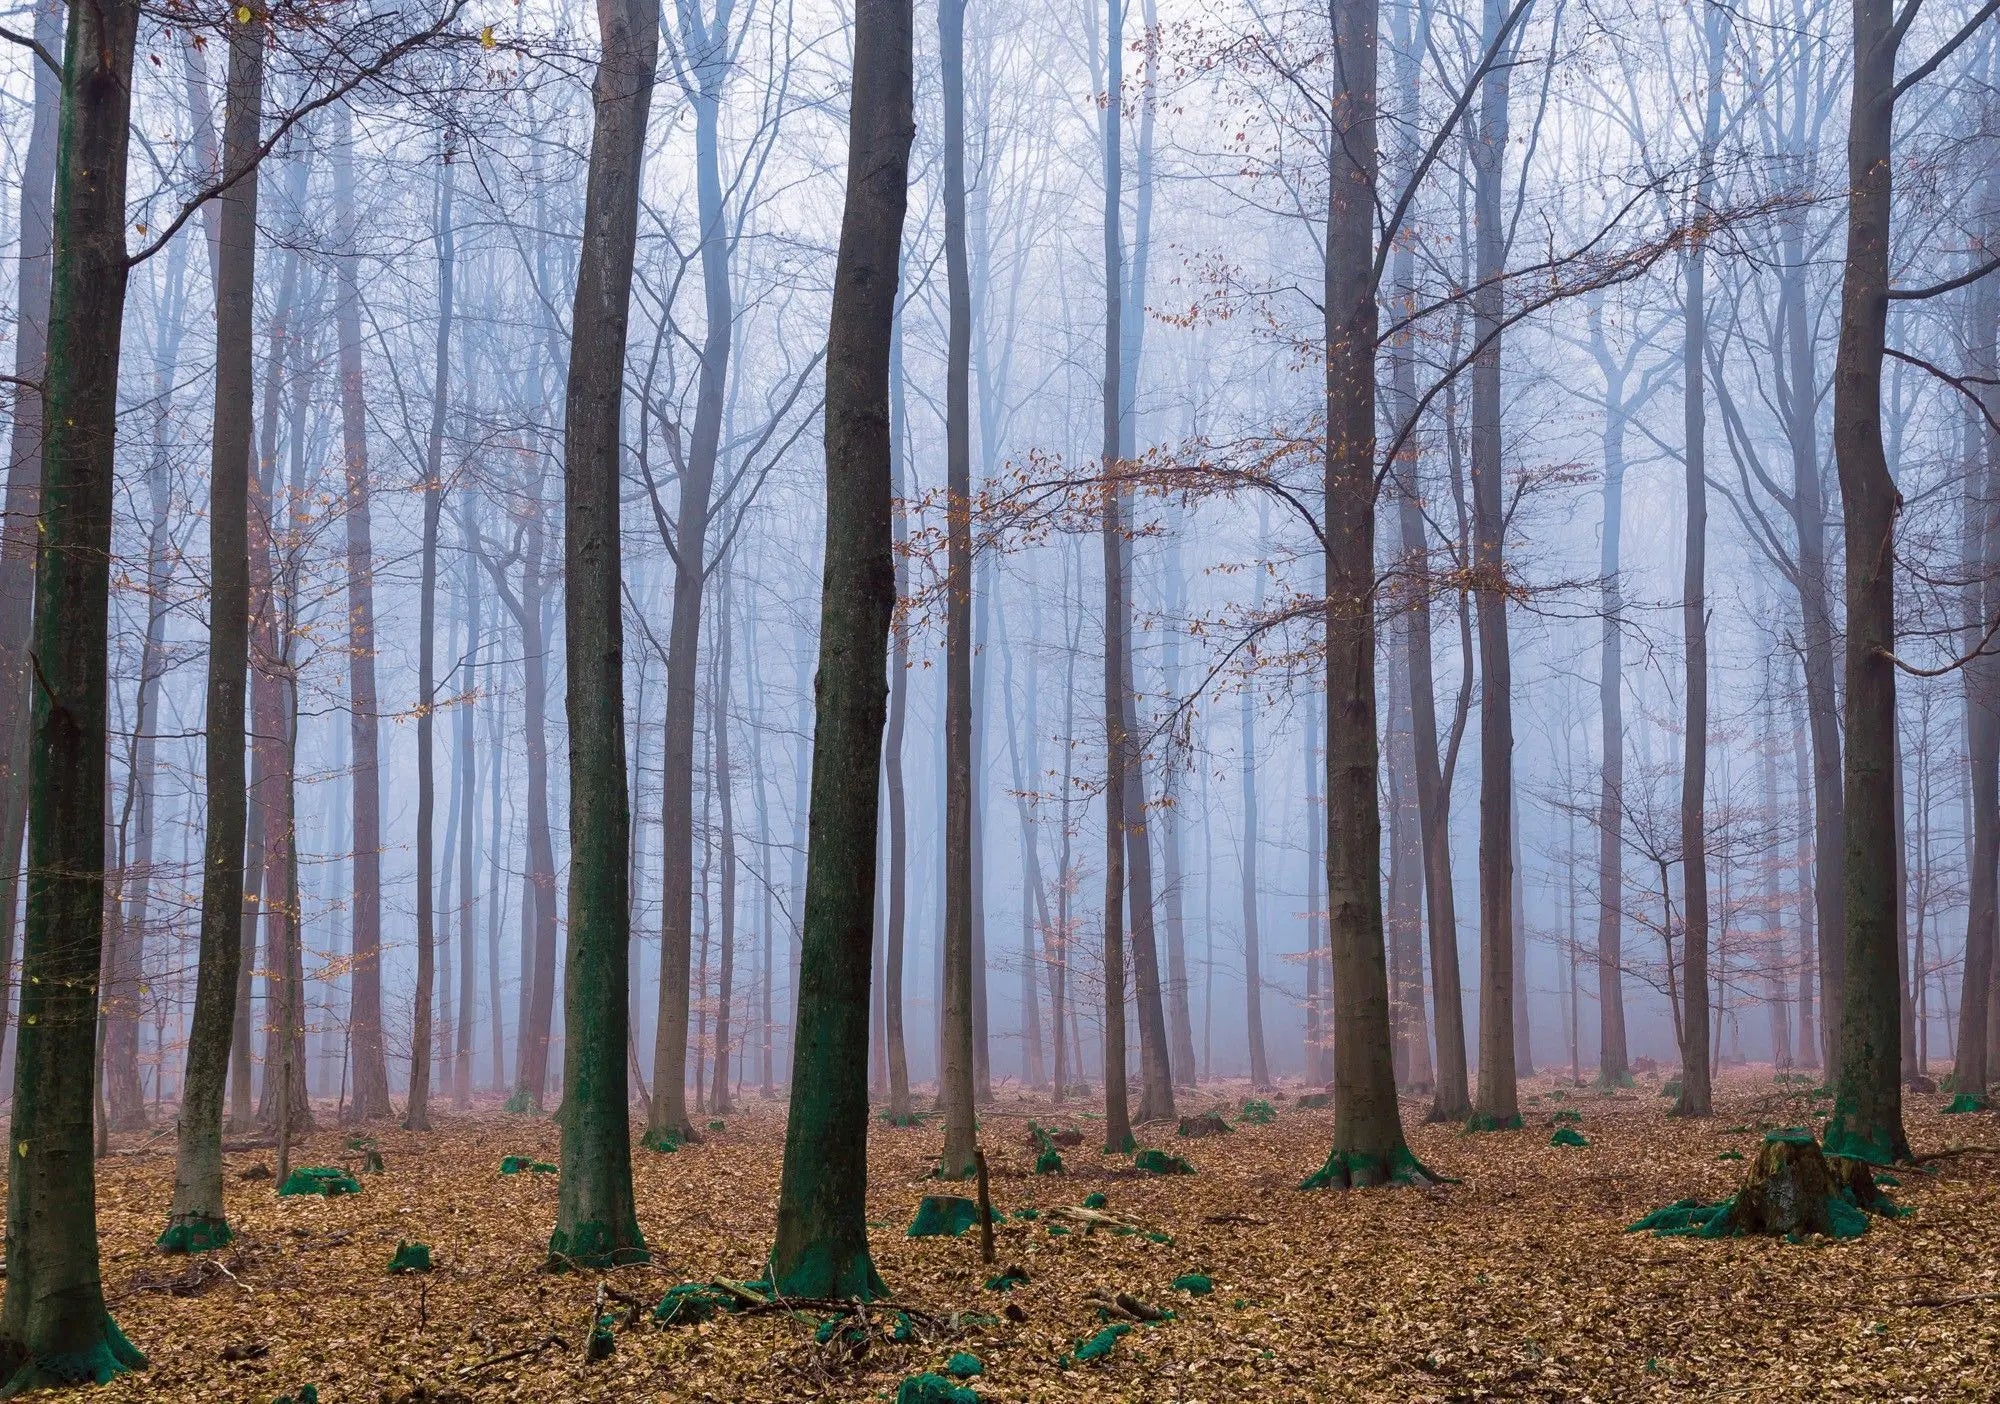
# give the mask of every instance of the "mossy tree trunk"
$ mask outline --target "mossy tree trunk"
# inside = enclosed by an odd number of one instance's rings
[[[846,197],[836,266],[825,376],[826,523],[803,925],[790,1104],[771,1270],[780,1289],[800,1295],[873,1297],[885,1291],[869,1256],[865,1215],[868,1009],[888,636],[895,603],[890,451],[889,366],[913,134],[912,8],[908,0],[858,0],[855,13]]]
[[[70,8],[66,37],[54,210],[54,257],[45,373],[40,515],[31,646],[36,681],[30,715],[27,890],[20,1015],[8,1155],[5,1295],[0,1309],[0,1391],[10,1395],[48,1385],[103,1381],[145,1362],[107,1314],[100,1278],[92,1141],[95,1026],[105,912],[107,658],[118,377],[127,270],[124,230],[132,68],[139,7],[124,0]]]
[[[253,391],[252,359],[258,180],[253,172],[217,197],[219,236],[215,271],[217,348],[209,510],[210,588],[206,704],[205,843],[196,988],[183,1083],[174,1192],[162,1248],[197,1252],[230,1239],[224,1208],[222,1151],[223,1106],[235,1039],[243,956],[246,822],[245,716],[250,600],[248,517]],[[226,170],[241,170],[251,158],[260,135],[265,20],[254,12],[251,23],[231,27],[224,132]]]
[[[1889,293],[1895,69],[1900,32],[1890,0],[1857,0],[1853,8],[1854,70],[1848,134],[1848,226],[1835,383],[1834,443],[1842,495],[1847,603],[1844,870],[1845,936],[1834,1113],[1824,1134],[1828,1151],[1877,1164],[1908,1157],[1901,1105],[1900,1026],[1895,865],[1882,859],[1894,841],[1893,753],[1895,721],[1894,538],[1901,497],[1888,469],[1881,425],[1881,385]]]
[[[1344,1188],[1394,1183],[1420,1173],[1406,1145],[1397,1099],[1382,895],[1375,655],[1376,353],[1379,319],[1374,261],[1378,152],[1376,92],[1378,0],[1336,0],[1330,11],[1336,67],[1342,78],[1328,150],[1330,168],[1324,269],[1327,427],[1324,493],[1325,546],[1327,878],[1333,1009],[1335,1137],[1327,1165],[1306,1183]]]
[[[565,647],[572,845],[565,993],[564,1116],[557,1221],[549,1245],[551,1260],[598,1268],[646,1259],[632,1191],[628,1110],[630,824],[623,699],[620,503],[620,456],[623,379],[642,172],[659,37],[656,0],[599,0],[602,54],[592,87],[594,121],[573,319],[565,430]]]

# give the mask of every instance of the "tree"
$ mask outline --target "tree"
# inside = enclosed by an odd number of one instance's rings
[[[1480,1048],[1477,1091],[1471,1123],[1476,1130],[1519,1127],[1513,1027],[1512,853],[1513,753],[1511,659],[1508,638],[1502,475],[1501,333],[1504,325],[1503,282],[1506,237],[1502,209],[1503,166],[1507,149],[1511,58],[1502,58],[1481,79],[1478,125],[1469,136],[1476,216],[1472,313],[1477,352],[1472,365],[1471,447],[1474,537],[1472,568],[1478,616],[1481,744],[1479,893],[1480,911]],[[1489,49],[1504,43],[1510,21],[1503,0],[1484,0],[1482,37]]]
[[[623,382],[643,164],[659,37],[657,0],[599,0],[598,16],[603,48],[592,89],[594,120],[565,409],[565,628],[571,849],[565,994],[564,1101],[561,1184],[550,1261],[600,1268],[646,1259],[633,1199],[628,1121],[630,819],[625,748],[620,500]]]
[[[1376,356],[1380,319],[1376,249],[1378,0],[1336,0],[1330,10],[1333,60],[1341,82],[1329,109],[1324,316],[1326,436],[1323,500],[1326,719],[1327,881],[1333,1015],[1335,1130],[1328,1161],[1303,1187],[1357,1188],[1429,1178],[1407,1148],[1397,1103],[1382,898],[1380,797],[1375,658]]]
[[[778,1289],[797,1295],[874,1297],[886,1291],[867,1251],[866,1196],[868,998],[878,831],[879,770],[886,706],[887,643],[895,601],[892,522],[889,366],[913,133],[913,16],[909,0],[857,0],[846,190],[834,284],[825,378],[826,519],[804,914],[791,1094],[771,1268]]]
[[[964,0],[940,0],[938,15],[942,85],[945,240],[949,304],[946,402],[947,516],[945,758],[946,813],[941,851],[945,900],[940,1096],[945,1118],[945,1142],[939,1175],[960,1180],[974,1174],[976,1157],[973,956],[974,847],[972,621],[973,588],[970,465],[970,367],[972,312],[966,244],[966,190],[964,114]]]
[[[223,1196],[222,1111],[240,1000],[246,871],[245,705],[250,623],[249,510],[253,391],[252,361],[258,177],[250,168],[261,133],[266,18],[253,12],[250,22],[231,26],[222,170],[244,174],[217,199],[219,235],[214,276],[217,357],[211,465],[209,646],[206,715],[206,827],[196,994],[183,1086],[173,1202],[160,1246],[167,1251],[200,1252],[230,1241]],[[239,1089],[247,1095],[247,1079],[238,1074]]]
[[[27,911],[7,1184],[6,1285],[0,1315],[0,1392],[10,1396],[51,1385],[105,1381],[145,1363],[106,1310],[100,1276],[91,1134],[94,1030],[104,917],[106,686],[117,399],[122,317],[129,266],[124,239],[132,68],[139,7],[128,0],[109,0],[69,12],[64,55],[47,349],[42,383],[43,443],[32,646],[37,684],[30,712]]]

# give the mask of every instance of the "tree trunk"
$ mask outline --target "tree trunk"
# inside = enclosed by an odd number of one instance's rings
[[[1407,650],[1393,647],[1394,639],[1408,623],[1402,618],[1391,627],[1387,786],[1391,805],[1387,925],[1397,1085],[1427,1092],[1433,1085],[1428,1028],[1425,1016],[1421,938],[1421,826],[1415,792],[1415,763],[1407,684],[1402,675],[1407,667]],[[1317,860],[1316,836],[1308,834],[1308,860]],[[1316,788],[1311,763],[1306,770],[1309,798]],[[1309,892],[1317,897],[1317,874],[1309,874]],[[1316,720],[1309,703],[1308,719]]]
[[[908,887],[908,841],[903,752],[909,681],[909,641],[907,628],[897,627],[892,635],[883,762],[886,794],[888,843],[884,983],[885,1037],[889,1090],[888,1116],[893,1124],[909,1125],[912,1113],[904,1014],[904,988]],[[905,422],[901,315],[897,315],[892,333],[890,371],[890,436],[893,551],[897,599],[905,594],[907,528],[904,508],[903,449]]]
[[[47,342],[53,236],[53,205],[62,79],[39,62],[32,64],[33,116],[21,165],[12,415],[4,503],[0,524],[0,1046],[5,1044],[14,961],[19,862],[26,828],[31,697],[27,677],[27,656],[31,640],[39,500],[44,412],[41,390]],[[64,7],[53,0],[40,0],[34,7],[34,36],[48,54],[56,54],[63,43]]]
[[[970,399],[971,301],[966,247],[964,97],[964,0],[940,0],[938,14],[943,112],[942,156],[948,300],[946,424],[947,495],[946,502],[945,812],[942,848],[944,901],[940,1100],[945,1122],[944,1150],[937,1174],[950,1180],[971,1176],[977,1147],[973,965],[974,883],[972,611],[973,572],[970,467]]]
[[[351,932],[353,953],[348,1020],[354,1081],[347,1119],[358,1122],[391,1115],[382,1029],[381,990],[381,789],[373,585],[371,489],[361,348],[359,269],[354,243],[358,223],[351,124],[344,105],[338,108],[331,155],[337,226],[336,311],[346,495],[345,510],[350,748],[353,795]]]
[[[1715,4],[1703,10],[1707,74],[1706,109],[1693,214],[1697,229],[1684,258],[1683,427],[1685,463],[1685,520],[1682,622],[1685,659],[1680,834],[1683,867],[1684,1007],[1681,1088],[1674,1110],[1680,1116],[1709,1116],[1712,1111],[1710,1056],[1709,905],[1705,811],[1709,685],[1705,584],[1707,520],[1705,433],[1707,352],[1705,232],[1698,226],[1707,218],[1714,191],[1713,164],[1722,111],[1722,73],[1728,35],[1727,12]]]
[[[404,1126],[409,1131],[429,1131],[429,1095],[433,1049],[433,1004],[436,978],[435,843],[433,816],[435,784],[434,738],[436,702],[435,626],[438,540],[444,483],[443,438],[449,399],[450,340],[454,290],[453,153],[447,148],[440,156],[435,237],[438,298],[432,402],[425,473],[420,573],[415,885],[417,961],[409,1085]]]
[[[550,1262],[598,1268],[645,1260],[647,1254],[636,1220],[630,1160],[627,1066],[630,941],[629,876],[630,828],[623,695],[620,510],[622,395],[641,182],[659,36],[656,0],[599,0],[602,54],[592,87],[594,118],[566,400],[564,456],[564,606],[571,843],[568,912],[561,1176],[556,1225],[549,1243]]]
[[[1241,877],[1246,1033],[1252,1087],[1262,1091],[1271,1085],[1264,1031],[1262,1001],[1259,858],[1260,833],[1257,782],[1256,691],[1249,678],[1245,680],[1240,697],[1240,755],[1243,835],[1240,868]],[[1265,571],[1260,563],[1256,569],[1253,617],[1263,612]],[[1259,504],[1259,554],[1269,547],[1268,523],[1261,500]],[[1329,779],[1329,807],[1335,800]],[[1332,837],[1329,833],[1329,865],[1332,861]],[[1329,910],[1334,893],[1329,886]]]
[[[1169,1062],[1177,1087],[1193,1088],[1199,1067],[1194,1049],[1184,913],[1184,878],[1180,816],[1170,778],[1162,781],[1164,796],[1160,819],[1163,872],[1163,900],[1168,964],[1166,997],[1171,1045]],[[1179,651],[1182,622],[1187,610],[1186,589],[1180,559],[1179,532],[1170,532],[1163,548],[1163,595],[1169,618],[1163,640],[1162,681],[1166,697],[1182,696]]]
[[[1476,220],[1472,309],[1477,351],[1472,367],[1471,467],[1474,529],[1473,575],[1478,619],[1481,741],[1479,878],[1481,918],[1480,1057],[1472,1124],[1476,1130],[1519,1127],[1513,1023],[1512,844],[1513,752],[1511,668],[1503,539],[1501,338],[1505,249],[1502,190],[1507,143],[1511,58],[1503,55],[1482,81],[1477,135],[1471,142]],[[1507,9],[1501,0],[1484,0],[1483,43],[1490,48],[1499,38]]]
[[[470,1107],[475,1048],[477,984],[476,953],[477,883],[474,871],[477,759],[474,749],[476,699],[480,699],[481,605],[475,566],[469,554],[461,563],[463,600],[467,639],[454,738],[454,764],[462,822],[458,837],[458,914],[459,978],[453,1066],[453,1109],[461,1113]],[[462,487],[459,505],[462,541],[469,544],[473,536],[471,521],[474,508],[471,487]]]
[[[235,1085],[243,1110],[248,1111],[247,1037],[240,1025],[246,871],[245,703],[249,652],[249,490],[254,390],[252,362],[258,180],[254,174],[235,183],[217,199],[219,235],[215,270],[216,361],[209,513],[209,653],[206,684],[205,832],[198,963],[179,1119],[174,1194],[160,1247],[171,1252],[201,1252],[230,1241],[223,1196],[222,1111],[234,1044],[240,1054]],[[255,16],[230,31],[224,162],[230,172],[245,168],[260,137],[264,60],[264,20]],[[110,218],[122,226],[121,203]]]
[[[879,769],[886,704],[887,642],[895,603],[888,389],[890,352],[913,132],[912,15],[908,0],[860,0],[856,7],[846,190],[827,354],[824,424],[827,506],[804,919],[792,1088],[771,1270],[779,1290],[799,1295],[874,1297],[886,1292],[868,1254],[866,1220],[866,1015],[878,828]]]
[[[1342,84],[1327,152],[1329,171],[1324,273],[1327,433],[1324,491],[1325,550],[1327,887],[1334,1009],[1334,1137],[1327,1163],[1304,1184],[1346,1189],[1425,1178],[1405,1143],[1394,1077],[1390,991],[1382,905],[1381,837],[1375,660],[1376,373],[1379,314],[1374,263],[1378,153],[1376,90],[1378,0],[1335,0],[1330,13],[1335,61]]]
[[[1881,859],[1894,842],[1893,751],[1895,716],[1894,526],[1902,501],[1887,466],[1881,423],[1881,375],[1888,305],[1893,128],[1898,27],[1890,0],[1857,0],[1853,8],[1854,72],[1847,145],[1850,196],[1835,387],[1834,443],[1842,495],[1846,581],[1844,934],[1841,985],[1839,1057],[1833,1114],[1824,1141],[1831,1153],[1877,1164],[1908,1158],[1910,1148],[1902,1121],[1894,865]]]
[[[42,384],[45,411],[32,642],[37,677],[30,717],[27,916],[7,1187],[6,1282],[0,1313],[0,1372],[7,1394],[86,1379],[100,1383],[146,1362],[110,1319],[101,1290],[91,1135],[94,1020],[104,918],[106,687],[118,369],[127,266],[123,238],[131,82],[138,7],[120,0],[71,8],[66,39],[48,345]]]
[[[1602,432],[1603,488],[1600,541],[1601,637],[1598,693],[1601,746],[1598,815],[1598,863],[1597,976],[1600,1022],[1599,1086],[1612,1089],[1631,1083],[1622,978],[1622,932],[1624,787],[1622,532],[1622,497],[1626,465],[1625,440],[1630,415],[1622,369],[1605,348],[1601,302],[1593,299],[1588,310],[1593,349],[1605,376],[1605,414]]]
[[[1795,791],[1798,809],[1797,869],[1800,885],[1797,904],[1800,955],[1797,988],[1799,1008],[1799,1066],[1813,1070],[1822,1066],[1821,1043],[1815,1028],[1815,994],[1818,988],[1818,957],[1820,948],[1815,927],[1818,911],[1817,892],[1805,888],[1806,875],[1813,870],[1815,808],[1815,787],[1812,781],[1806,733],[1810,729],[1796,724],[1803,719],[1795,714],[1793,736]]]
[[[719,848],[720,966],[716,1024],[714,1073],[709,1100],[711,1115],[722,1116],[732,1109],[731,1067],[732,1007],[734,976],[736,859],[733,801],[733,782],[729,743],[729,716],[731,704],[732,626],[730,615],[730,572],[727,557],[721,564],[717,601],[718,634],[710,708],[710,724],[714,748],[714,786],[719,808]]]

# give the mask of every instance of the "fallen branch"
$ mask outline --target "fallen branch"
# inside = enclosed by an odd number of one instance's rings
[[[497,1354],[460,1368],[457,1372],[458,1378],[465,1378],[479,1371],[501,1364],[537,1355],[552,1347],[568,1350],[566,1342],[556,1335],[551,1334],[537,1344]]]
[[[1911,1156],[1910,1164],[1921,1165],[1970,1154],[2000,1155],[2000,1147],[1977,1145],[1967,1145],[1947,1148],[1943,1150]]]
[[[2000,1292],[1987,1292],[1939,1298],[1923,1298],[1910,1300],[1904,1305],[1920,1308],[1946,1308],[1975,1303],[2000,1300]]]

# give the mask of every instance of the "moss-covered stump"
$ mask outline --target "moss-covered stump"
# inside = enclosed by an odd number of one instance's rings
[[[1025,1269],[1018,1265],[1010,1265],[984,1282],[985,1290],[1003,1292],[1011,1291],[1014,1287],[1027,1283],[1030,1279]]]
[[[1275,1121],[1277,1116],[1276,1110],[1270,1102],[1262,1099],[1250,1099],[1243,1103],[1240,1114],[1240,1121],[1255,1125],[1268,1125]]]
[[[430,1245],[419,1242],[399,1241],[399,1245],[388,1266],[388,1273],[397,1275],[413,1273],[429,1273],[433,1268]]]
[[[1195,1139],[1232,1133],[1233,1129],[1223,1117],[1210,1111],[1196,1116],[1182,1117],[1179,1121],[1176,1134],[1182,1138]]]
[[[502,1158],[499,1167],[499,1173],[503,1175],[513,1175],[525,1172],[538,1173],[558,1173],[558,1167],[550,1163],[534,1161],[531,1157],[511,1155]]]
[[[967,1197],[938,1195],[924,1197],[907,1232],[907,1237],[956,1236],[979,1223],[977,1203]],[[996,1212],[996,1222],[1001,1216]]]
[[[1869,1212],[1892,1217],[1899,1212],[1875,1184],[1872,1167],[1862,1161],[1825,1154],[1810,1132],[1793,1129],[1767,1134],[1742,1186],[1732,1198],[1713,1204],[1686,1199],[1652,1212],[1629,1227],[1628,1231],[1650,1231],[1659,1236],[1731,1237],[1774,1236],[1797,1242],[1812,1233],[1838,1239],[1856,1238],[1867,1230]]]
[[[1550,1144],[1557,1147],[1578,1148],[1587,1148],[1590,1144],[1587,1138],[1571,1126],[1565,1125],[1556,1129],[1550,1139]]]
[[[984,1373],[983,1362],[975,1355],[968,1352],[956,1352],[947,1359],[945,1369],[950,1376],[960,1379],[971,1379]]]
[[[162,1254],[198,1254],[227,1246],[235,1236],[226,1219],[190,1216],[172,1222],[155,1243]]]
[[[278,1196],[317,1195],[328,1197],[360,1193],[362,1187],[356,1178],[343,1169],[336,1167],[300,1167],[291,1171],[277,1191]]]
[[[1208,1275],[1200,1273],[1188,1273],[1175,1278],[1171,1284],[1172,1289],[1196,1296],[1210,1295],[1214,1289],[1213,1280]]]
[[[1186,1160],[1157,1149],[1150,1148],[1137,1152],[1134,1163],[1136,1168],[1145,1173],[1165,1175],[1192,1175],[1196,1173],[1195,1168]]]
[[[980,1397],[972,1390],[933,1373],[926,1372],[906,1379],[899,1386],[896,1396],[896,1404],[980,1404]]]
[[[1101,1360],[1109,1355],[1119,1340],[1130,1332],[1132,1327],[1125,1323],[1113,1323],[1078,1344],[1058,1361],[1062,1368],[1069,1368],[1072,1364],[1093,1363]]]
[[[1955,1115],[1984,1112],[1990,1109],[1990,1105],[1985,1097],[1973,1092],[1958,1092],[1943,1110],[1944,1114]]]

